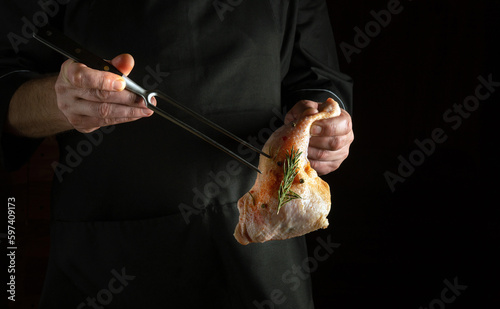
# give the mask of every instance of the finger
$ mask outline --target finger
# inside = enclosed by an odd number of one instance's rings
[[[149,109],[144,107],[136,107],[104,102],[95,102],[83,100],[79,100],[74,104],[73,104],[64,111],[70,121],[72,123],[71,115],[80,116],[86,116],[94,118],[103,119],[126,118],[139,118],[152,116],[153,112]]]
[[[142,98],[133,93],[129,91],[106,91],[94,88],[90,89],[77,88],[73,90],[72,95],[77,98],[89,101],[98,102],[102,102],[115,103],[129,106],[146,107],[146,106]]]
[[[65,81],[69,84],[77,88],[92,89],[98,89],[104,91],[121,91],[125,88],[126,84],[123,78],[120,76],[110,72],[106,72],[92,69],[83,64],[75,62],[72,60],[68,60],[61,66],[61,73]]]
[[[315,122],[311,127],[311,134],[314,136],[331,136],[346,135],[352,132],[352,120],[350,115],[346,111],[342,109],[340,115],[336,117],[327,119],[319,120]]]
[[[86,116],[77,116],[79,117],[74,119],[73,127],[78,131],[84,133],[90,133],[102,127],[113,125],[130,122],[137,120],[141,118],[125,118],[103,119]]]
[[[321,150],[334,151],[339,150],[346,146],[351,144],[354,138],[354,134],[348,134],[346,135],[330,137],[321,137],[317,136],[310,139],[309,144],[309,148],[314,151],[317,150]]]
[[[343,161],[344,160],[340,160],[336,161],[311,161],[311,167],[317,172],[319,176],[326,175],[338,169],[341,165]]]
[[[285,117],[285,124],[298,121],[301,117],[314,114],[318,112],[318,110],[319,104],[316,102],[308,100],[303,100],[298,102],[297,102],[287,114]]]
[[[121,105],[120,110],[126,107],[140,109],[144,110],[144,115],[149,116],[150,112],[142,98],[127,91],[120,92],[95,93],[91,90],[77,90],[66,96],[61,96],[58,100],[59,109],[65,113],[66,115],[71,114],[97,116],[97,114],[92,112],[92,106],[100,106],[97,104],[104,103],[100,101],[107,101],[106,104]],[[104,109],[108,108],[108,106],[104,104]],[[98,101],[97,97],[100,98]]]
[[[155,97],[151,97],[150,102],[152,105],[157,106],[157,99]],[[141,99],[145,106],[145,103],[143,99],[141,97]]]
[[[128,118],[133,119],[137,119],[143,117],[150,117],[153,113],[150,109],[143,107],[138,107],[128,106],[120,104],[116,104],[104,102],[97,103],[95,102],[90,102],[91,104],[87,105],[89,108],[85,114],[91,116],[103,119]]]
[[[122,54],[117,56],[111,60],[111,64],[114,66],[121,72],[126,76],[128,76],[132,70],[135,64],[135,61],[133,57],[129,54]]]
[[[345,146],[340,149],[333,151],[323,149],[313,148],[309,148],[308,151],[308,158],[311,162],[314,161],[318,161],[325,162],[343,160],[346,158],[349,152],[349,146]]]
[[[342,148],[336,151],[332,151],[317,149],[310,148],[309,151],[308,158],[310,162],[312,167],[320,174],[324,175],[329,173],[337,169],[341,164],[349,155],[349,145],[347,145]]]

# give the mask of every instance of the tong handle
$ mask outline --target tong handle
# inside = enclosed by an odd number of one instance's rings
[[[116,67],[84,48],[79,44],[71,39],[54,27],[48,25],[41,28],[37,32],[33,34],[33,37],[74,61],[84,64],[93,69],[110,72],[122,76],[123,74]]]

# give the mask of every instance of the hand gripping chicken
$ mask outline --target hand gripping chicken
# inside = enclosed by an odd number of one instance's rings
[[[240,213],[239,222],[236,227],[234,235],[237,241],[244,245],[253,242],[263,242],[271,240],[280,240],[300,236],[318,229],[327,227],[329,223],[327,218],[331,205],[331,201],[329,185],[320,178],[307,159],[311,125],[318,120],[339,116],[341,112],[339,105],[331,98],[322,104],[319,112],[313,115],[303,116],[296,122],[285,125],[274,132],[263,147],[263,151],[271,155],[271,159],[260,155],[259,168],[263,173],[258,175],[254,186],[238,202],[238,208]]]

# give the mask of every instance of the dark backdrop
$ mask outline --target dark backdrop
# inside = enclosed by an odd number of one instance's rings
[[[493,143],[498,140],[496,105],[499,101],[500,86],[487,98],[474,100],[480,77],[500,82],[497,41],[500,33],[495,21],[500,16],[499,1],[392,1],[328,0],[342,70],[354,78],[354,109],[353,118],[355,137],[349,158],[338,171],[327,178],[332,187],[334,206],[330,217],[331,227],[326,231],[340,247],[312,274],[317,307],[325,308],[499,308],[498,294],[500,290],[498,266],[499,256],[495,252],[499,243],[497,184],[498,162]],[[378,31],[373,22],[389,6],[395,11],[389,23]],[[355,26],[373,35],[368,44],[357,36]],[[359,48],[347,56],[338,46],[343,42]],[[447,287],[445,279],[452,285],[459,285],[457,295],[443,290]],[[398,168],[403,160],[415,163],[413,168]],[[403,178],[391,178],[393,189],[386,179],[387,171]],[[433,149],[429,142],[434,133],[440,135]],[[423,157],[415,140],[428,147]],[[309,235],[313,250],[315,235]]]
[[[489,88],[483,87],[477,99],[476,89],[482,80],[500,81],[497,56],[499,51],[495,44],[500,34],[495,20],[500,14],[498,1],[478,1],[372,0],[327,0],[337,43],[341,69],[355,80],[353,121],[356,138],[349,157],[338,171],[326,177],[332,188],[333,206],[328,229],[308,235],[311,260],[305,262],[302,275],[312,275],[317,308],[498,308],[499,277],[498,266],[499,256],[494,252],[499,243],[497,184],[498,166],[496,147],[496,105],[499,100],[500,87],[490,82]],[[18,242],[23,244],[17,255],[17,308],[35,308],[42,284],[48,255],[49,192],[52,173],[50,164],[56,156],[56,142],[50,140],[41,147],[27,166],[15,173],[1,175],[1,187],[17,199]],[[315,250],[320,244],[317,238],[335,243],[336,249],[324,260],[315,259]]]

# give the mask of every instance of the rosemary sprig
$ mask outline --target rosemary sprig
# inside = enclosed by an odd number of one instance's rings
[[[295,178],[298,173],[298,165],[300,157],[302,152],[298,150],[294,151],[293,146],[290,151],[286,153],[286,159],[284,163],[283,162],[284,177],[280,185],[278,196],[279,201],[278,206],[278,215],[282,206],[288,202],[294,199],[301,199],[300,195],[296,193],[291,190],[291,186]]]

